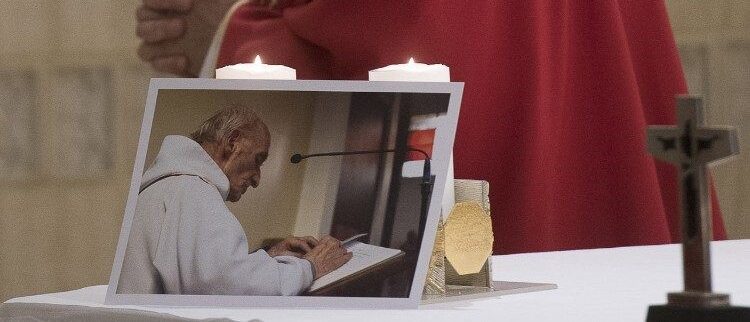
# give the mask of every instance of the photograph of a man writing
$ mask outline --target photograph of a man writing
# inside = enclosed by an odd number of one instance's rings
[[[269,129],[250,107],[230,106],[219,111],[200,125],[189,137],[174,135],[165,137],[153,164],[144,173],[116,293],[143,294],[263,295],[299,295],[308,289],[314,280],[344,265],[352,256],[337,239],[327,236],[317,239],[312,236],[287,238],[267,249],[249,253],[248,241],[242,226],[226,205],[224,201],[236,202],[251,188],[257,188],[261,181],[261,168],[271,147]]]

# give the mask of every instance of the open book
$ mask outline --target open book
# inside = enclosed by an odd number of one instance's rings
[[[377,265],[390,259],[403,254],[402,250],[375,246],[352,240],[355,237],[343,242],[343,246],[353,254],[352,258],[345,264],[339,268],[321,277],[314,282],[310,288],[309,292],[315,291],[340,280]]]

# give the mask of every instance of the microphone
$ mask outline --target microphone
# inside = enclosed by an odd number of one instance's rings
[[[294,164],[301,162],[303,159],[302,155],[297,153],[298,154],[293,154],[290,159],[290,162]]]

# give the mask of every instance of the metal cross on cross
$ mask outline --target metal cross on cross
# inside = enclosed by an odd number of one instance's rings
[[[668,294],[668,305],[696,307],[729,306],[729,295],[712,293],[709,243],[712,236],[710,204],[706,171],[706,165],[710,162],[737,154],[739,150],[736,130],[730,127],[703,127],[702,110],[702,99],[694,96],[678,96],[677,101],[678,126],[649,126],[647,143],[649,152],[657,158],[677,165],[679,174],[681,217],[681,229],[685,291]]]

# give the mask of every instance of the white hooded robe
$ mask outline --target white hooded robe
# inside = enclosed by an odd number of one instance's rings
[[[270,257],[263,249],[249,254],[247,239],[242,226],[225,204],[229,189],[229,180],[205,150],[195,141],[183,136],[166,136],[154,163],[144,174],[139,195],[117,289],[117,293],[147,294],[297,295],[309,288],[313,279],[310,261],[290,256]]]

